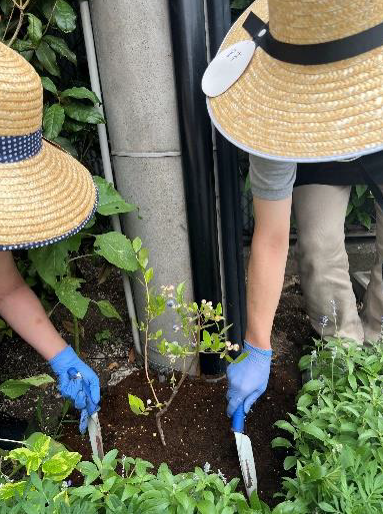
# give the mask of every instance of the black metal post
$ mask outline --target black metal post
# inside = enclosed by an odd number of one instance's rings
[[[229,339],[234,342],[241,342],[245,336],[246,324],[246,293],[243,248],[243,235],[241,201],[240,183],[238,170],[237,149],[216,131],[217,160],[221,209],[222,240],[223,260],[225,279],[227,316],[229,322],[234,324],[229,333]],[[231,17],[230,0],[207,0],[211,56],[215,56],[221,44],[231,25]]]
[[[213,151],[212,147],[211,126],[206,107],[205,97],[201,89],[201,80],[207,65],[204,8],[204,0],[169,0],[171,26],[178,100],[185,191],[193,277],[194,295],[197,302],[206,299],[216,303],[222,300],[219,261],[214,178]]]

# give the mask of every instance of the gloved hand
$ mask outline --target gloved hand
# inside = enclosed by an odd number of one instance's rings
[[[242,362],[230,364],[227,369],[228,386],[227,399],[228,401],[227,414],[231,418],[239,406],[243,402],[245,414],[247,414],[253,404],[266,390],[269,378],[272,350],[265,350],[254,347],[245,341],[242,353],[249,352],[249,354]]]
[[[96,406],[100,400],[100,387],[98,377],[93,370],[82,361],[77,355],[72,347],[68,346],[48,362],[58,378],[58,388],[62,396],[65,398],[71,399],[74,403],[75,408],[81,410],[80,427],[81,434],[86,431],[88,416],[93,413],[91,410],[92,401]],[[74,368],[82,375],[82,380],[78,378],[71,378],[68,373],[69,368]],[[84,388],[83,380],[89,387],[91,403]]]

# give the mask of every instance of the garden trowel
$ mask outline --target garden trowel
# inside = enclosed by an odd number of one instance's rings
[[[89,386],[83,378],[81,374],[74,368],[70,368],[68,371],[70,378],[82,380],[83,389],[87,397],[88,409],[87,409],[89,414],[88,421],[88,431],[92,450],[92,454],[98,456],[102,460],[104,457],[103,443],[102,438],[101,429],[99,421],[98,414],[99,407],[92,402],[91,395]]]
[[[257,478],[253,454],[250,438],[244,433],[245,429],[245,417],[244,406],[242,403],[235,412],[232,418],[232,426],[235,436],[238,455],[242,472],[242,474],[248,497],[250,498],[252,492],[257,489]]]

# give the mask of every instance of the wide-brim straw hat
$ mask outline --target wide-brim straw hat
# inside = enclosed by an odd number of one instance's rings
[[[78,232],[93,217],[97,204],[97,191],[90,173],[75,159],[60,148],[41,138],[43,95],[41,81],[34,69],[23,57],[0,42],[0,251],[39,247],[60,241]]]
[[[293,64],[272,57],[258,46],[247,68],[237,81],[225,92],[213,98],[208,98],[208,109],[214,125],[228,139],[237,146],[250,153],[277,160],[305,162],[344,159],[375,152],[383,148],[383,38],[380,46],[349,58],[323,64]],[[269,21],[270,33],[275,40],[294,45],[314,45],[342,40],[377,26],[383,22],[383,0],[366,0],[358,2],[351,0],[268,0],[257,0],[246,10],[229,31],[222,45],[220,52],[232,45],[252,38],[242,26],[251,11],[264,21]]]

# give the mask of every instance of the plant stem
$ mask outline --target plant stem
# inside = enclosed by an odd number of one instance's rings
[[[195,364],[199,356],[199,353],[196,353],[194,357],[191,361],[188,368],[183,370],[182,376],[176,387],[174,389],[170,398],[166,403],[164,407],[156,414],[156,421],[157,427],[163,446],[166,446],[166,443],[161,421],[162,416],[167,412],[186,378],[187,378],[189,372]]]
[[[79,327],[78,318],[74,315],[73,314],[74,332],[74,339],[75,351],[77,355],[80,355],[80,340]]]
[[[96,256],[93,254],[85,254],[83,255],[77,256],[72,258],[68,260],[68,263],[85,258],[92,257]]]
[[[147,316],[147,320],[145,332],[145,345],[144,352],[145,372],[147,381],[151,389],[154,398],[157,406],[160,403],[157,396],[151,380],[150,379],[149,375],[148,354],[149,334],[150,312],[150,298],[147,280],[145,279],[145,284],[147,301],[148,311]],[[145,274],[144,277],[145,278]]]
[[[0,438],[0,439],[1,442],[5,442],[14,443],[22,445],[26,445],[27,444],[23,441],[20,441],[8,439]]]
[[[24,17],[24,12],[21,8],[20,13],[20,15],[18,23],[15,31],[8,45],[10,48],[16,39],[21,29]]]

